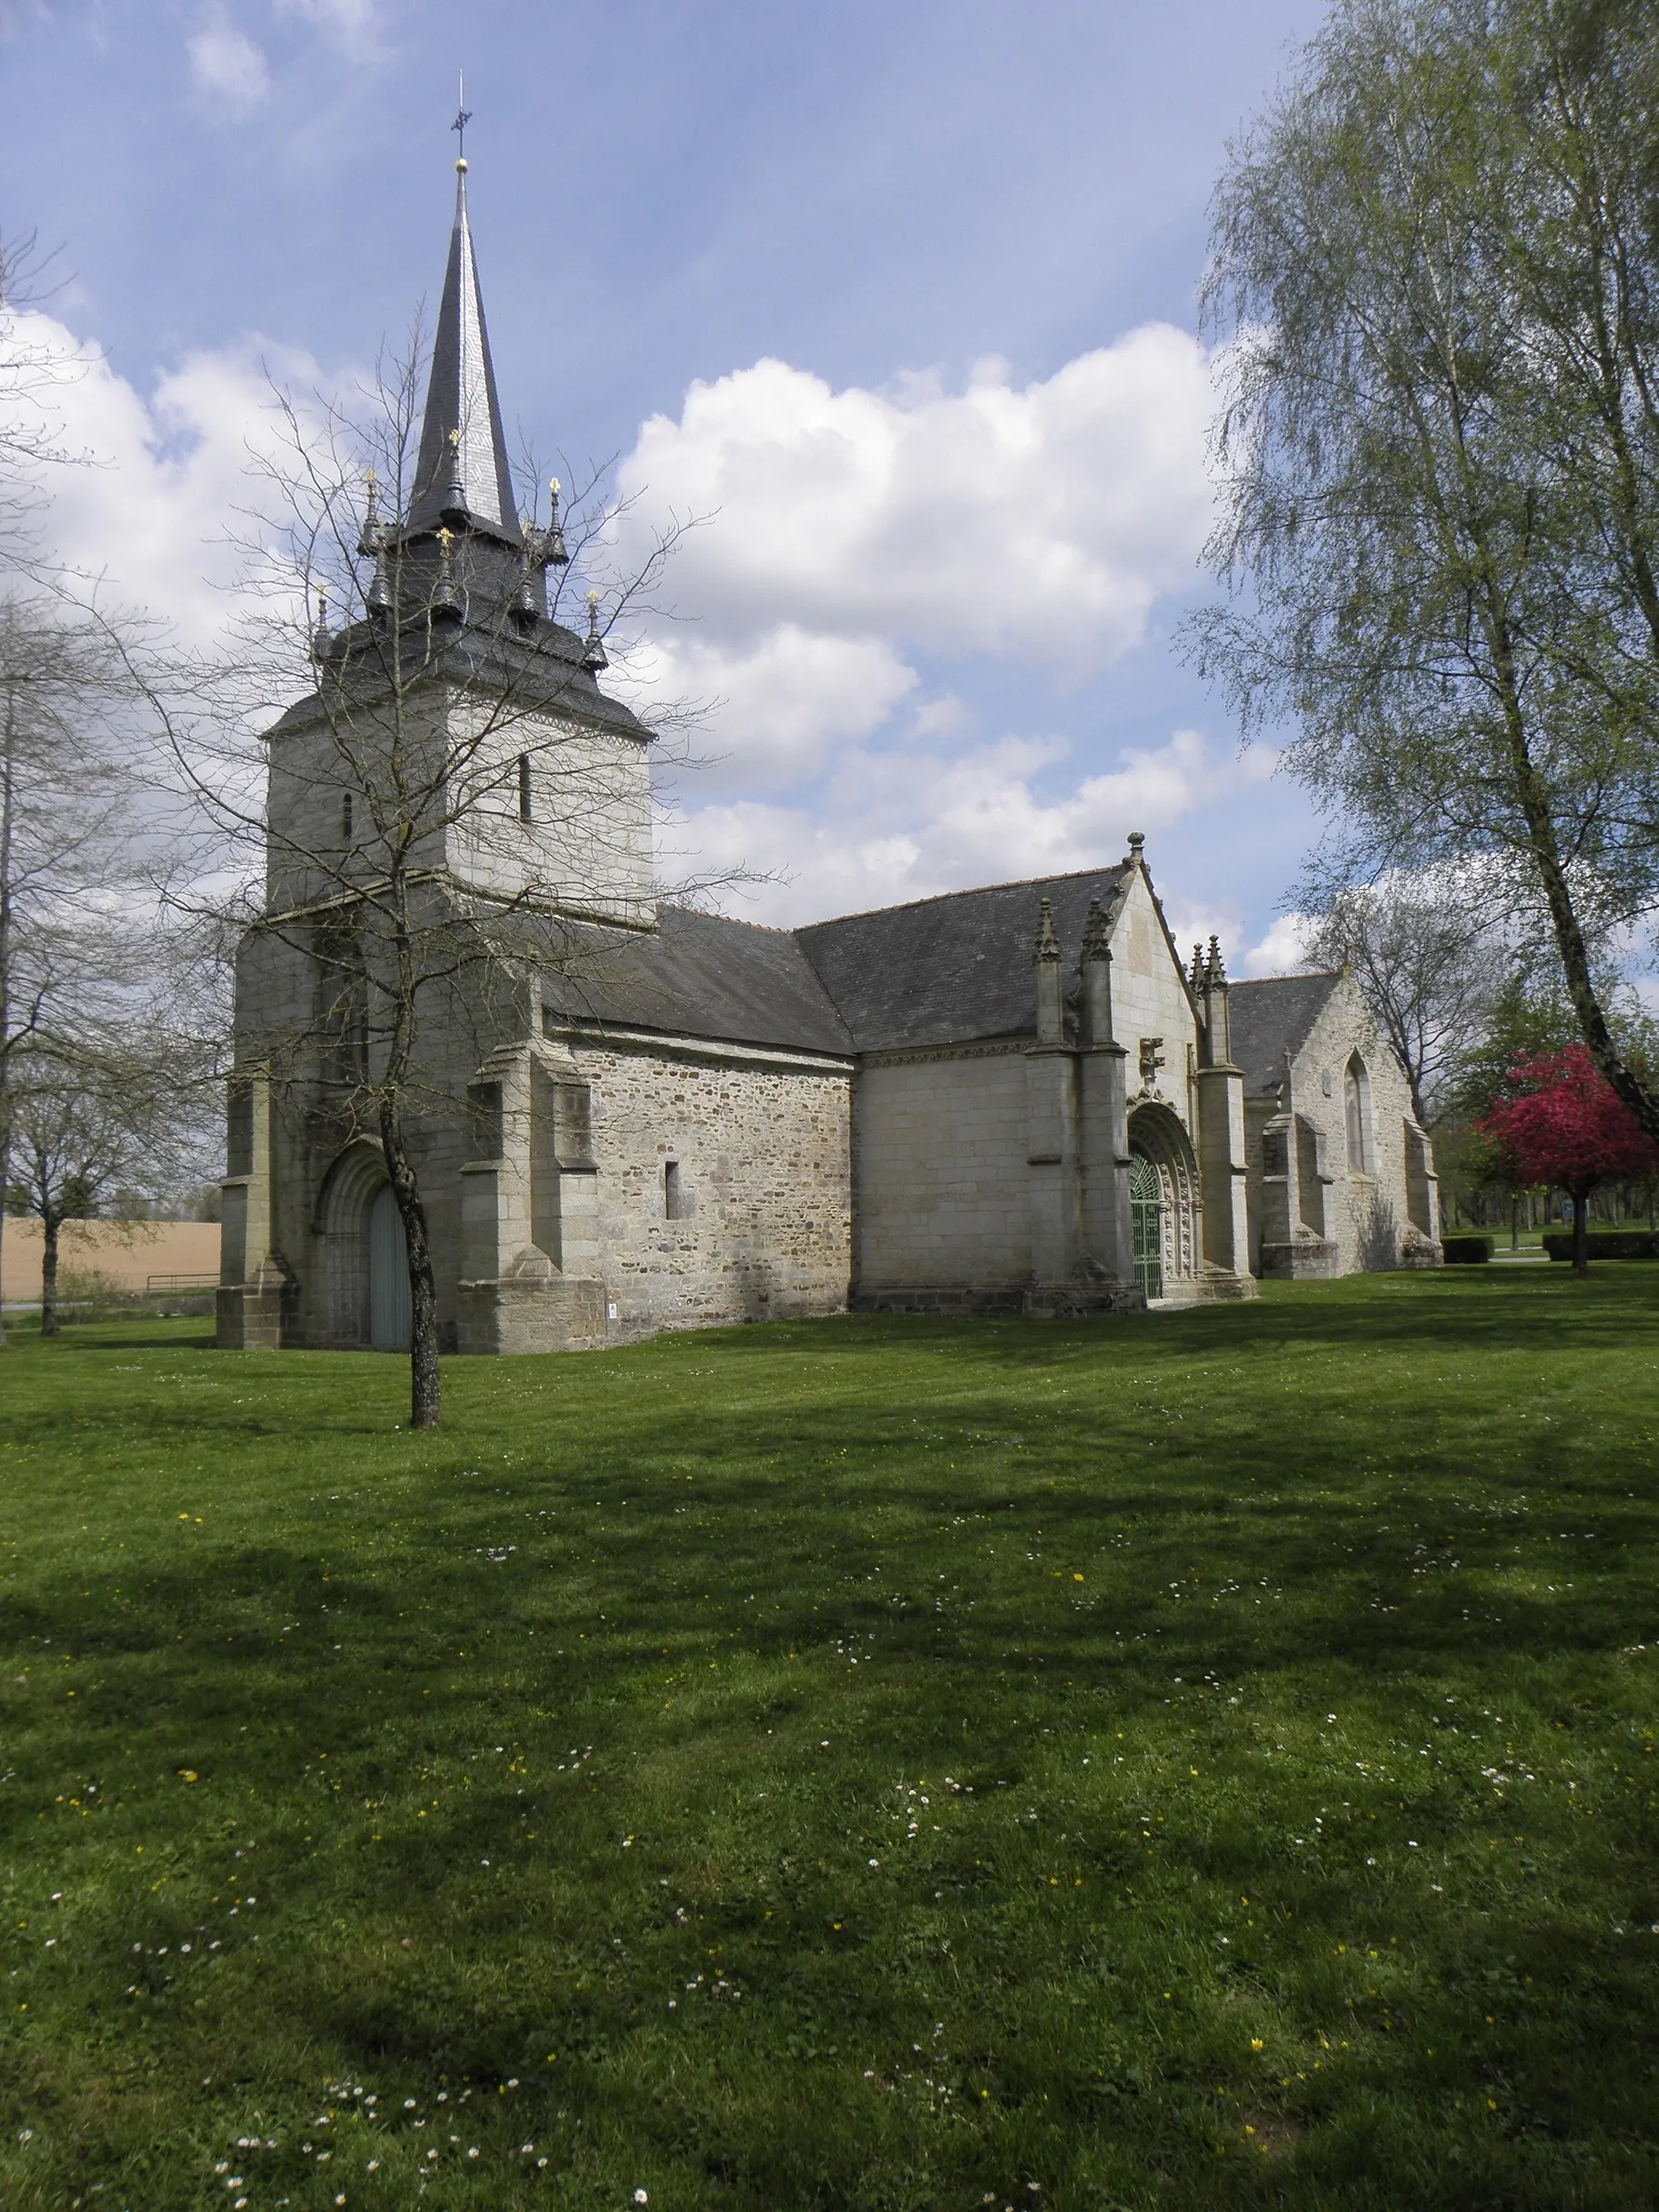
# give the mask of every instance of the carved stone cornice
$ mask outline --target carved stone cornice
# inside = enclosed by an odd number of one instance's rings
[[[998,1057],[1025,1055],[1032,1050],[1031,1039],[1027,1037],[982,1042],[866,1052],[858,1055],[856,1065],[860,1067],[874,1067]]]

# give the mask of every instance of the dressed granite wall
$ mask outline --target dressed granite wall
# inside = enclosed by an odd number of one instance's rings
[[[1152,1102],[1168,1107],[1182,1124],[1195,1148],[1197,1143],[1196,1032],[1192,1005],[1177,958],[1172,955],[1149,884],[1138,869],[1128,887],[1112,936],[1112,986],[1115,1037],[1129,1054],[1128,1084],[1131,1106]]]
[[[856,1201],[855,1277],[859,1297],[911,1287],[983,1292],[1022,1286],[1031,1274],[1027,1061],[1023,1040],[1012,1050],[997,1046],[875,1056],[859,1069],[854,1123]]]
[[[233,1231],[225,1243],[220,1342],[326,1348],[361,1347],[369,1342],[368,1213],[386,1178],[373,1118],[354,1095],[355,1079],[373,1049],[320,1002],[319,966],[304,946],[274,933],[249,935],[237,962],[237,1067],[257,1080],[256,1104],[244,1082],[232,1082],[225,1194]],[[466,1114],[466,1082],[497,1033],[521,1031],[528,1021],[528,993],[521,980],[503,969],[465,972],[453,990],[433,990],[424,1006],[405,1132],[421,1186],[435,1271],[440,1344],[456,1348],[461,1245],[461,1174],[475,1141]],[[233,1295],[240,1282],[258,1290],[257,1302]]]

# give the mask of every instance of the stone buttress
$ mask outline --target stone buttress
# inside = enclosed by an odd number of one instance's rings
[[[1031,1277],[1024,1306],[1031,1315],[1118,1312],[1144,1306],[1144,1296],[1134,1282],[1130,1258],[1126,1054],[1113,1037],[1110,935],[1098,898],[1091,903],[1082,946],[1080,999],[1074,1019],[1068,1024],[1061,950],[1049,901],[1040,902],[1036,953],[1036,1039],[1025,1054]]]

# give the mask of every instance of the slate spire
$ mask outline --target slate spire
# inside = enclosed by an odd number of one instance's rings
[[[436,334],[412,499],[405,526],[412,530],[475,525],[516,542],[518,535],[511,478],[464,196],[467,161],[456,160],[457,191],[454,220]]]

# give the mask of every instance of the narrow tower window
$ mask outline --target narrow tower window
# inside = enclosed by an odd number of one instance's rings
[[[353,796],[348,791],[342,794],[342,806],[341,818],[343,842],[350,843],[353,833]]]
[[[521,822],[528,823],[532,820],[532,802],[530,760],[529,754],[521,754],[518,759],[517,767],[518,812]]]
[[[690,1194],[683,1182],[680,1164],[676,1161],[669,1161],[664,1164],[664,1195],[666,1218],[672,1220],[687,1218],[693,1211],[690,1201]]]

